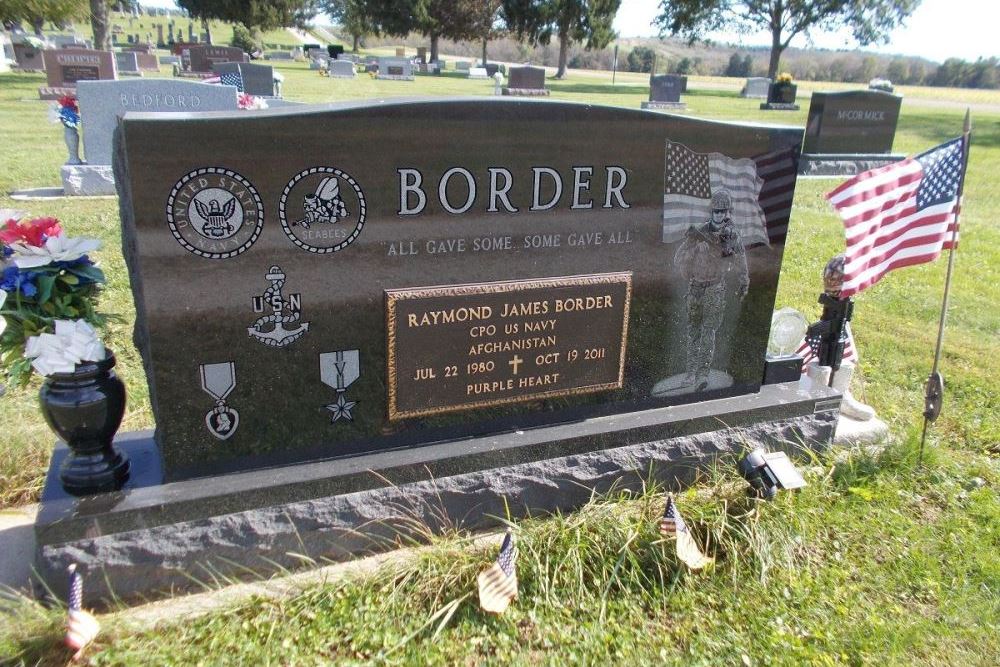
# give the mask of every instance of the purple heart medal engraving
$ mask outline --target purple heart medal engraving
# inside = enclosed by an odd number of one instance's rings
[[[216,400],[216,405],[205,415],[205,423],[210,433],[215,437],[221,440],[226,440],[236,432],[239,424],[239,413],[233,408],[227,405],[225,400],[235,387],[236,382],[234,361],[212,364],[204,364],[200,366],[202,389]]]

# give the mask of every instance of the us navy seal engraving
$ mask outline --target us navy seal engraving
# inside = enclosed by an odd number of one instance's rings
[[[353,421],[353,410],[358,402],[348,400],[345,393],[348,386],[358,379],[360,374],[359,349],[323,353],[319,355],[320,376],[323,383],[338,392],[336,402],[323,406],[331,414],[331,423],[336,423],[342,418],[346,421]]]
[[[245,252],[259,237],[263,224],[263,206],[259,193],[247,179],[235,171],[216,167],[208,167],[189,172],[175,184],[169,196],[166,208],[168,224],[172,234],[183,247],[194,254],[211,259],[227,259]]]
[[[262,295],[253,297],[252,301],[254,313],[263,313],[269,308],[272,313],[259,317],[247,330],[249,335],[265,345],[275,347],[283,347],[297,340],[309,330],[309,322],[302,323],[294,328],[286,329],[284,325],[297,323],[301,316],[301,294],[290,294],[286,301],[282,294],[286,276],[279,266],[275,265],[271,267],[265,277],[271,284]]]
[[[235,433],[239,425],[239,414],[237,410],[227,405],[225,400],[234,389],[236,385],[235,362],[224,362],[223,363],[207,364],[200,365],[201,382],[203,390],[216,400],[216,405],[205,416],[205,422],[210,434],[221,440],[226,440]]]
[[[367,204],[359,184],[348,174],[334,167],[319,166],[304,170],[291,179],[284,189],[279,201],[278,215],[283,231],[296,246],[312,253],[321,254],[333,253],[344,249],[358,238],[364,226],[367,213]]]

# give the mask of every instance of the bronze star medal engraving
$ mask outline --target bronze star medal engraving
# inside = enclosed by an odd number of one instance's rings
[[[168,199],[166,210],[169,228],[176,239],[185,249],[199,256],[212,259],[225,259],[237,256],[248,249],[259,237],[263,224],[263,206],[259,193],[245,177],[229,169],[210,167],[191,171],[175,184]]]

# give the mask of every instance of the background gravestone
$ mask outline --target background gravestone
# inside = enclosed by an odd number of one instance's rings
[[[142,74],[139,66],[138,53],[134,52],[123,51],[114,53],[117,71],[120,75],[141,76]]]
[[[88,80],[112,80],[117,78],[114,53],[107,51],[98,51],[83,49],[52,49],[43,51],[43,58],[45,62],[47,86],[39,89],[40,99],[56,99],[74,91],[78,82]]]
[[[540,67],[524,66],[520,67],[510,67],[509,72],[507,86],[503,88],[503,95],[524,96],[549,95],[550,91],[545,86],[545,69]]]
[[[496,101],[348,104],[336,109],[183,117],[155,114],[125,118],[119,136],[124,242],[137,308],[136,340],[147,372],[166,478],[175,480],[308,459],[412,448],[434,441],[758,391],[795,178],[787,179],[802,133],[794,128],[749,127],[584,105]],[[750,292],[742,301],[731,291],[716,341],[711,384],[668,395],[655,390],[666,380],[684,374],[688,291],[673,262],[687,225],[707,221],[712,188],[730,187],[746,246]],[[773,208],[761,209],[754,191],[760,184]],[[690,177],[670,176],[681,163]]]
[[[813,92],[811,101],[803,148],[803,153],[834,154],[870,154],[891,152],[901,106],[901,96],[878,91],[859,91],[840,92]]]
[[[771,83],[771,79],[764,77],[750,77],[746,79],[744,88],[741,96],[745,98],[767,98],[768,94],[768,90]]]
[[[378,68],[377,79],[392,80],[403,80],[410,81],[414,80],[412,65],[411,60],[404,58],[378,58]]]
[[[192,112],[237,110],[236,88],[232,86],[212,85],[185,80],[150,78],[139,80],[80,82],[77,91],[81,113],[86,120],[83,126],[83,139],[86,160],[91,164],[108,165],[112,164],[112,137],[119,118],[127,112]]]
[[[349,60],[338,60],[329,61],[328,68],[328,73],[331,78],[355,78],[356,74],[355,70],[355,66],[353,62]]]
[[[679,100],[683,89],[683,80],[681,76],[672,74],[650,76],[650,89],[649,100],[642,103],[642,109],[683,109],[687,106]]]
[[[16,64],[22,71],[45,71],[45,62],[42,53],[43,50],[26,43],[15,43],[12,47]]]
[[[212,67],[217,74],[240,74],[243,84],[243,92],[256,96],[273,97],[279,94],[279,84],[276,80],[276,76],[272,66],[253,63],[217,63]]]
[[[249,62],[249,56],[238,47],[206,46],[193,46],[189,49],[191,62],[190,67],[191,71],[197,73],[211,73],[215,64],[230,62]]]

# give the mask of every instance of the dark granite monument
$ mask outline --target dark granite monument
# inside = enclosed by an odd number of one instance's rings
[[[813,92],[803,144],[803,158],[800,164],[801,173],[817,175],[844,175],[853,174],[903,159],[905,156],[891,153],[902,100],[900,96],[880,91],[868,90],[841,92]]]
[[[767,92],[767,100],[759,106],[761,110],[796,111],[801,107],[796,103],[797,95],[797,85],[789,81],[778,80],[769,84]]]
[[[510,67],[509,72],[507,86],[502,89],[502,94],[512,96],[546,96],[551,93],[545,86],[545,68],[528,66]]]
[[[135,338],[147,375],[157,431],[119,436],[116,443],[132,460],[133,475],[123,491],[77,499],[62,492],[55,472],[47,483],[37,524],[39,573],[60,592],[69,559],[87,570],[95,596],[108,595],[108,581],[123,600],[191,586],[210,571],[230,576],[300,564],[301,556],[337,559],[390,546],[415,523],[484,527],[509,510],[513,516],[578,507],[595,491],[691,480],[697,467],[750,445],[823,447],[832,436],[840,395],[824,387],[802,391],[795,382],[762,386],[767,342],[794,186],[801,129],[704,121],[618,108],[497,98],[446,101],[355,103],[293,110],[206,114],[126,114],[114,137],[123,240],[137,311]],[[52,460],[55,471],[66,452],[61,446]]]
[[[642,102],[642,109],[682,110],[686,108],[686,104],[680,101],[680,97],[683,91],[685,77],[672,74],[650,76],[650,89],[649,100]]]
[[[45,62],[43,56],[43,49],[39,48],[27,43],[12,43],[12,49],[16,66],[22,71],[45,71]]]
[[[230,62],[249,62],[249,56],[238,47],[228,47],[205,45],[189,47],[191,72],[211,75],[215,64]]]
[[[101,51],[73,48],[51,49],[43,51],[47,81],[47,86],[39,88],[40,99],[58,99],[66,94],[75,94],[76,82],[84,80],[109,80],[118,79],[115,61],[115,54],[109,51]]]
[[[219,75],[230,74],[239,74],[242,82],[242,92],[257,96],[270,97],[280,96],[280,83],[282,79],[280,75],[276,75],[272,66],[255,63],[243,62],[229,62],[227,63],[217,63],[213,65],[213,71]]]

